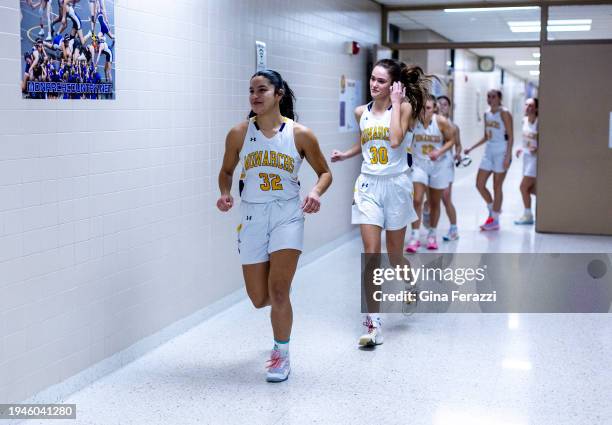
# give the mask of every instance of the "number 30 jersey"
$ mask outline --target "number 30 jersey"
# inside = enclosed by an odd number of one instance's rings
[[[370,102],[360,118],[361,142],[363,161],[361,169],[361,173],[370,175],[385,176],[398,175],[404,173],[409,169],[406,154],[406,147],[407,143],[405,138],[400,146],[396,148],[391,148],[390,136],[391,106],[386,110],[382,116],[375,116],[372,111],[373,102]]]
[[[268,139],[260,130],[255,117],[249,120],[248,128],[240,155],[240,159],[243,169],[241,179],[245,183],[240,196],[242,200],[252,203],[265,203],[276,200],[288,200],[299,196],[299,189],[298,172],[301,165],[302,159],[295,145],[294,134],[294,124],[293,120],[283,117],[283,122],[277,134]]]

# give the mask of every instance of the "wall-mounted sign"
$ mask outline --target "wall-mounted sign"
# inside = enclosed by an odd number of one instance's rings
[[[339,112],[339,132],[345,132],[356,131],[359,129],[354,114],[355,108],[361,104],[361,85],[360,81],[347,79],[343,74],[340,79]]]
[[[267,69],[267,57],[266,42],[256,41],[256,71],[260,71],[266,69]]]
[[[92,0],[88,1],[68,0],[59,1],[45,0],[21,0],[21,89],[23,98],[34,99],[115,99],[115,69],[114,50],[116,39],[114,31],[114,0]]]

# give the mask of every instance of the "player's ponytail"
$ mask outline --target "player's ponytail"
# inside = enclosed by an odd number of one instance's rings
[[[412,106],[412,117],[416,118],[420,115],[424,108],[425,103],[429,94],[432,80],[435,76],[428,75],[423,72],[422,68],[416,65],[410,66],[392,59],[381,59],[373,67],[379,66],[385,68],[389,74],[393,82],[400,81],[406,89],[406,97]]]
[[[294,105],[295,97],[293,92],[286,81],[283,80],[283,96],[280,102],[280,111],[282,115],[291,119],[292,120],[296,120],[296,115],[294,111]]]
[[[275,88],[275,94],[280,94],[282,91],[282,97],[279,106],[281,115],[293,120],[297,120],[297,116],[294,111],[294,107],[295,97],[293,92],[287,83],[277,71],[266,69],[255,73],[251,78],[251,79],[258,76],[264,76]],[[249,118],[257,115],[252,110],[249,115]]]
[[[410,66],[403,63],[400,64],[401,74],[400,80],[406,88],[406,96],[412,106],[412,114],[413,118],[418,117],[424,109],[426,101],[432,97],[435,103],[436,99],[431,95],[430,91],[432,79],[436,77],[425,74],[421,67],[414,65]]]

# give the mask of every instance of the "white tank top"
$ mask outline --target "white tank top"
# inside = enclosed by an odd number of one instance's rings
[[[374,102],[370,102],[360,118],[361,142],[363,160],[361,172],[365,174],[383,176],[398,175],[406,172],[408,168],[405,144],[407,140],[405,136],[400,146],[394,149],[390,145],[390,134],[391,106],[384,112],[382,116],[376,117],[371,111]]]
[[[529,150],[530,147],[538,147],[538,120],[537,116],[533,124],[529,122],[529,118],[525,116],[523,119],[523,128],[522,126],[524,154],[529,155],[533,155]]]
[[[412,150],[416,160],[421,161],[431,161],[428,154],[434,151],[434,150],[442,148],[444,142],[443,135],[440,130],[437,123],[436,115],[434,113],[431,122],[426,129],[420,119],[414,129],[414,141]]]
[[[253,203],[264,203],[276,200],[287,200],[299,196],[299,188],[298,173],[302,159],[295,145],[294,136],[294,122],[290,119],[283,117],[283,123],[276,135],[269,139],[259,130],[255,116],[249,120],[248,128],[240,155],[240,159],[243,169],[241,177],[244,184],[241,195],[242,200]]]
[[[507,148],[506,133],[506,128],[501,116],[501,111],[507,109],[500,107],[497,112],[493,113],[490,110],[484,113],[485,129],[487,136],[486,150],[490,150],[492,149],[498,151]]]

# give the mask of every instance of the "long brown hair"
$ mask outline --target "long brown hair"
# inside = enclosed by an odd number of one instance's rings
[[[391,59],[380,59],[373,67],[380,66],[386,69],[391,78],[392,82],[400,81],[406,87],[406,96],[412,106],[412,117],[417,118],[424,108],[427,97],[430,92],[431,83],[435,76],[425,74],[421,67],[414,65],[410,65]]]

